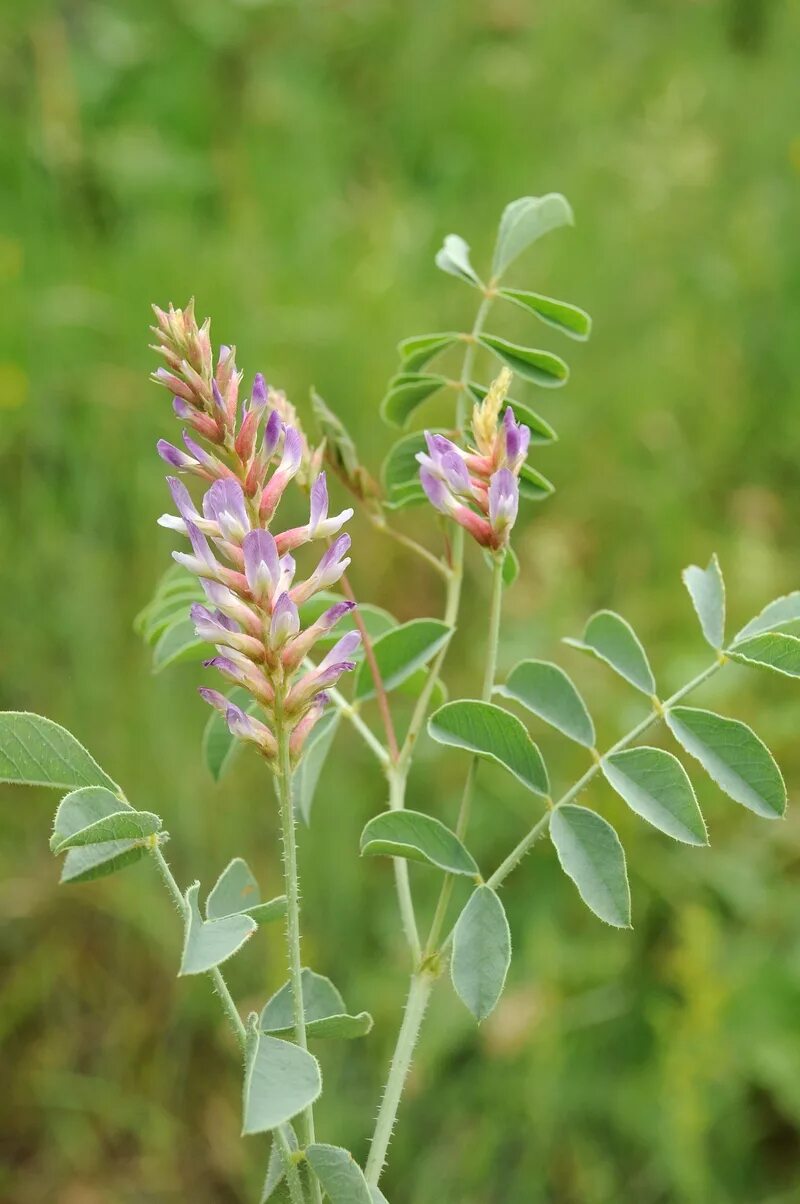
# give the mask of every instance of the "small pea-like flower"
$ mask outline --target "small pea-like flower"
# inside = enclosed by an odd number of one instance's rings
[[[511,373],[504,369],[488,391],[484,400],[473,409],[472,426],[475,446],[465,450],[441,434],[425,432],[427,451],[416,455],[420,466],[420,481],[428,499],[438,510],[464,527],[482,547],[497,550],[506,546],[517,515],[519,495],[518,477],[526,458],[530,440],[529,428],[517,420],[511,407],[507,405],[500,420],[511,379]]]
[[[176,561],[200,579],[209,604],[194,603],[190,613],[199,637],[216,648],[204,665],[251,694],[254,706],[244,711],[219,691],[203,687],[200,695],[222,715],[235,738],[254,744],[273,763],[278,756],[277,722],[288,724],[290,758],[296,760],[328,700],[325,691],[356,664],[351,658],[360,637],[349,631],[315,667],[307,662],[317,640],[328,633],[355,605],[347,600],[335,604],[303,629],[301,607],[317,593],[335,584],[349,565],[350,536],[338,533],[352,514],[351,508],[330,516],[326,475],[314,472],[314,462],[291,405],[257,373],[248,399],[239,405],[240,376],[233,347],[221,347],[215,368],[206,322],[198,328],[191,305],[185,310],[156,310],[158,349],[167,363],[153,377],[172,391],[174,412],[193,430],[182,433],[186,452],[162,440],[157,449],[170,468],[202,479],[208,484],[200,506],[176,476],[167,477],[177,514],[163,515],[158,522],[188,538],[191,550],[173,552]],[[309,522],[289,530],[272,529],[280,501],[289,484],[306,473],[309,487]],[[309,576],[295,584],[296,564],[291,552],[308,542],[334,538]]]

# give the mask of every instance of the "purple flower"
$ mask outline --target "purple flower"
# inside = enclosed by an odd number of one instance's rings
[[[309,536],[313,538],[319,527],[325,520],[328,514],[328,493],[325,473],[321,472],[317,477],[312,486],[310,496]]]
[[[220,568],[205,537],[195,524],[190,521],[185,521],[186,532],[191,542],[193,554],[189,554],[173,551],[173,558],[196,575],[203,577],[218,577]]]
[[[250,410],[261,410],[266,406],[268,399],[268,389],[264,377],[261,373],[257,373],[254,378],[253,386],[251,391]]]
[[[296,606],[287,593],[281,593],[277,599],[274,605],[270,623],[270,644],[272,648],[279,648],[299,632],[300,628],[299,614]]]
[[[517,471],[526,458],[530,440],[530,430],[526,425],[517,422],[512,409],[509,405],[503,414],[503,421],[502,436],[506,463],[513,473]]]
[[[322,556],[316,568],[309,578],[292,590],[292,597],[296,604],[300,605],[318,591],[328,588],[339,580],[351,562],[346,555],[351,543],[349,535],[345,533],[337,538]]]
[[[160,457],[172,468],[185,471],[199,467],[197,460],[183,452],[166,440],[160,439],[157,444],[157,451]]]
[[[455,505],[455,501],[444,480],[428,467],[421,467],[419,475],[421,484],[428,499],[435,508],[446,515],[452,515]]]
[[[282,429],[282,423],[278,411],[273,409],[270,414],[265,427],[263,443],[263,452],[267,460],[273,455],[277,447],[280,437]]]
[[[215,481],[206,493],[203,502],[203,513],[208,520],[216,523],[223,538],[235,544],[240,544],[250,529],[250,523],[243,491],[238,481],[229,479]]]
[[[501,468],[491,476],[489,487],[489,521],[493,531],[502,541],[506,540],[517,516],[519,497],[519,488],[517,479],[508,468]]]
[[[267,726],[235,705],[231,703],[227,707],[226,720],[230,731],[236,738],[256,745],[269,757],[274,757],[277,753],[277,743],[273,734]]]
[[[255,598],[270,601],[277,589],[281,576],[281,565],[275,540],[267,530],[256,529],[249,532],[244,538],[242,546],[244,561],[245,574],[249,588]]]

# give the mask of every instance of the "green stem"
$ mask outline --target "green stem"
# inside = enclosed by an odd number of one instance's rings
[[[414,1051],[435,979],[433,975],[423,970],[412,977],[401,1025],[377,1119],[364,1174],[369,1185],[377,1186],[383,1169],[405,1083],[410,1069]]]
[[[307,1049],[307,1042],[302,983],[299,883],[294,809],[291,786],[292,774],[289,745],[289,732],[283,716],[283,691],[276,692],[275,715],[275,726],[278,742],[278,791],[283,850],[283,864],[287,902],[286,925],[286,937],[291,986],[295,1041],[301,1049]],[[313,1106],[309,1105],[302,1114],[302,1143],[305,1147],[315,1141]],[[321,1204],[321,1192],[318,1182],[312,1177],[312,1196],[316,1204]]]
[[[403,929],[410,949],[414,966],[419,962],[422,950],[417,926],[415,910],[410,885],[408,863],[404,858],[394,858],[393,863],[397,895]],[[406,780],[402,773],[393,768],[388,773],[389,789],[389,807],[393,810],[403,809]]]
[[[502,607],[504,554],[498,554],[494,557],[486,655],[481,698],[487,703],[492,697],[496,673]],[[435,952],[446,916],[456,877],[448,873],[443,880],[426,947],[426,956],[430,956]],[[465,838],[469,822],[472,798],[479,765],[479,757],[472,757],[466,777],[455,831],[460,841]]]
[[[381,764],[385,767],[391,763],[387,750],[361,718],[354,706],[334,687],[328,687],[326,691],[335,706],[357,731]],[[307,659],[303,663],[306,668],[311,669],[315,667],[312,661]]]
[[[236,1036],[241,1049],[244,1049],[246,1033],[245,1027],[225,980],[218,966],[208,971],[216,993],[220,999],[227,1017]],[[158,844],[155,844],[152,850],[156,864],[167,887],[184,921],[186,917],[186,902],[178,884]]]
[[[291,1201],[291,1204],[305,1204],[305,1198],[298,1168],[293,1156],[293,1151],[286,1134],[285,1130],[282,1126],[274,1130],[274,1138],[280,1149],[284,1162],[287,1184]]]

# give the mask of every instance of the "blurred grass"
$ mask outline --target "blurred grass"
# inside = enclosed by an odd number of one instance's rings
[[[521,0],[379,3],[31,0],[0,9],[0,283],[0,436],[3,629],[0,704],[46,712],[82,736],[134,800],[165,814],[178,874],[209,882],[231,855],[247,853],[266,887],[278,889],[268,785],[247,759],[220,788],[197,765],[203,711],[191,666],[153,679],[130,624],[167,560],[171,539],[153,526],[165,497],[153,443],[172,429],[164,396],[146,383],[148,302],[197,298],[220,340],[236,340],[247,373],[260,368],[302,403],[312,382],[340,410],[373,465],[391,441],[375,414],[400,336],[468,322],[474,295],[431,267],[441,235],[454,228],[485,258],[502,205],[523,192],[565,191],[577,212],[577,229],[553,235],[520,265],[515,280],[584,305],[596,318],[591,344],[567,348],[574,376],[564,393],[534,397],[562,437],[538,462],[560,491],[519,530],[525,577],[510,594],[502,657],[554,655],[584,684],[605,738],[639,714],[627,691],[556,644],[600,604],[622,609],[650,648],[663,693],[702,666],[704,654],[678,572],[717,549],[725,569],[734,624],[798,582],[800,395],[795,352],[800,308],[798,7],[778,0],[529,4]],[[385,1190],[394,1204],[611,1204],[788,1204],[800,1190],[798,824],[762,825],[697,780],[713,833],[709,853],[670,847],[597,789],[629,852],[637,929],[628,935],[602,928],[584,911],[542,846],[506,888],[515,941],[515,963],[502,1007],[477,1033],[444,987],[437,996],[396,1138]],[[238,1060],[203,982],[174,982],[179,936],[174,916],[147,865],[91,887],[59,891],[46,840],[54,797],[3,791],[1,887],[4,1067],[0,1196],[11,1204],[251,1201],[257,1192],[266,1143],[238,1140]],[[302,847],[308,959],[378,1020],[370,1040],[326,1052],[321,1131],[361,1155],[396,1024],[405,971],[386,867],[356,861],[358,831],[383,802],[381,782],[358,745],[344,735]],[[796,783],[798,709],[790,685],[730,669],[704,697],[756,724]],[[359,593],[405,617],[437,611],[438,585],[359,525],[352,577]],[[491,865],[531,820],[530,804],[487,769],[472,844]],[[238,999],[256,1006],[284,977],[278,932],[249,946],[230,971]],[[451,816],[464,763],[423,747],[411,799]],[[475,601],[450,664],[453,689],[475,690],[483,609]],[[571,781],[584,764],[544,733],[541,741],[558,783]],[[531,332],[524,316],[497,314],[495,330]],[[481,561],[472,559],[468,600],[486,589]]]

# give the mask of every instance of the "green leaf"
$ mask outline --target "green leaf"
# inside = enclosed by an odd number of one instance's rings
[[[458,341],[463,341],[465,336],[457,332],[438,332],[405,338],[398,345],[398,349],[402,363],[402,373],[416,372],[427,364],[429,360],[446,348]]]
[[[260,1200],[260,1204],[265,1204],[273,1196],[279,1185],[283,1182],[285,1175],[285,1164],[282,1150],[278,1141],[273,1139],[264,1183]],[[284,1128],[284,1134],[292,1152],[299,1150],[299,1144],[293,1126],[287,1124]]]
[[[754,618],[747,623],[734,637],[734,645],[747,638],[793,624],[800,621],[800,591],[796,591],[772,601]]]
[[[699,620],[704,637],[711,646],[717,650],[721,649],[724,643],[725,613],[725,590],[723,577],[717,556],[714,554],[705,570],[695,565],[690,565],[683,571],[682,579],[688,591]]]
[[[348,1014],[343,998],[330,980],[304,967],[302,971],[302,987],[307,1036],[315,1038],[351,1039],[366,1035],[371,1031],[373,1024],[372,1018],[366,1011],[355,1015]],[[288,980],[269,1000],[262,1011],[260,1019],[260,1028],[275,1035],[291,1035],[294,1031],[293,999],[291,984]]]
[[[312,1055],[295,1044],[258,1032],[257,1019],[254,1015],[249,1019],[246,1046],[243,1103],[243,1136],[272,1130],[292,1119],[317,1099],[322,1091],[322,1080],[318,1062]]]
[[[433,713],[428,722],[428,730],[431,737],[439,743],[464,749],[501,764],[529,789],[546,798],[549,794],[549,783],[546,767],[539,751],[519,719],[499,706],[475,700],[457,700],[446,704]]]
[[[471,264],[469,254],[469,246],[463,238],[456,234],[450,234],[445,237],[443,245],[437,253],[435,259],[435,264],[440,270],[464,280],[473,286],[482,287],[482,283]]]
[[[312,806],[320,776],[340,723],[341,715],[339,711],[333,710],[320,719],[305,742],[301,759],[292,776],[292,790],[294,806],[308,826],[310,822]]]
[[[511,943],[510,930],[503,906],[497,894],[489,886],[481,885],[474,891],[459,917],[454,930],[451,976],[454,987],[459,997],[478,1022],[486,1018],[496,1006],[503,989],[511,959]]]
[[[332,1204],[372,1204],[372,1196],[362,1171],[348,1151],[331,1145],[313,1143],[306,1148],[306,1157],[313,1171]]]
[[[703,846],[708,844],[707,831],[690,781],[680,761],[670,753],[658,748],[638,747],[606,755],[601,762],[601,768],[610,785],[636,813],[659,830],[679,841],[692,845]]]
[[[206,902],[206,917],[211,922],[231,915],[246,914],[259,924],[280,919],[286,914],[286,895],[281,895],[262,903],[260,888],[246,861],[241,858],[234,858],[225,869],[210,892]]]
[[[419,481],[419,464],[416,458],[417,454],[427,452],[427,446],[424,432],[419,431],[403,437],[391,447],[381,467],[381,481],[390,500],[407,492],[415,491],[424,494]]]
[[[553,810],[550,820],[550,832],[562,869],[573,880],[584,902],[600,919],[616,927],[631,928],[630,899],[624,852],[614,828],[593,811],[573,804],[565,804]]]
[[[534,501],[542,501],[554,493],[556,487],[544,476],[527,463],[523,463],[520,469],[519,480],[519,491],[522,498]]]
[[[202,601],[205,595],[198,581],[194,578],[175,586],[164,595],[157,595],[136,617],[134,628],[146,643],[153,644],[167,627],[182,619],[188,618],[190,607],[193,602]]]
[[[569,376],[569,369],[564,360],[553,354],[540,349],[530,348],[515,344],[495,335],[484,333],[477,338],[480,344],[491,351],[517,375],[542,387],[559,387],[566,383]]]
[[[684,707],[673,707],[666,712],[665,719],[670,731],[685,750],[698,760],[715,783],[730,797],[761,817],[774,819],[783,816],[786,804],[786,789],[780,770],[766,746],[748,726],[740,721],[723,717],[703,709]]]
[[[148,854],[147,846],[140,841],[119,840],[69,850],[64,861],[60,878],[60,884],[88,882],[112,874],[137,862]]]
[[[500,278],[509,266],[527,247],[552,230],[575,223],[572,210],[568,202],[561,194],[553,193],[538,197],[522,197],[508,204],[504,210],[499,226],[493,261],[492,274],[495,279]]]
[[[61,883],[81,883],[108,875],[136,862],[146,855],[149,850],[140,839],[119,839],[75,848],[68,851],[62,867]],[[91,824],[122,812],[136,814],[129,804],[103,787],[86,787],[73,791],[61,800],[54,819],[54,831],[50,841],[51,849],[56,848],[74,834],[79,833]]]
[[[195,882],[186,892],[186,902],[184,944],[179,976],[203,973],[223,963],[236,953],[257,928],[256,922],[251,916],[244,914],[231,915],[221,919],[203,921],[197,902],[199,883]]]
[[[548,444],[558,440],[558,436],[553,427],[525,403],[512,398],[507,397],[502,405],[501,416],[504,415],[506,409],[510,408],[517,420],[526,424],[531,432],[531,444]],[[469,384],[469,391],[478,402],[483,401],[488,393],[488,388],[472,380]]]
[[[790,677],[800,677],[800,638],[788,634],[773,632],[766,632],[735,643],[729,654],[733,659],[749,664],[768,668]]]
[[[51,850],[57,855],[71,848],[95,845],[111,841],[132,840],[140,841],[160,830],[162,823],[161,818],[153,813],[130,810],[119,810],[114,813],[97,820],[75,833],[60,840]]]
[[[165,629],[157,642],[153,653],[152,670],[157,673],[174,664],[202,660],[210,655],[211,646],[197,637],[193,620],[189,618],[181,618]]]
[[[519,576],[520,568],[519,558],[513,548],[510,545],[506,550],[502,568],[502,580],[504,588],[510,588],[515,582]]]
[[[620,616],[614,612],[603,610],[592,615],[585,628],[582,640],[567,638],[563,641],[574,648],[592,653],[607,664],[632,685],[651,697],[656,692],[656,684],[644,648],[630,625]]]
[[[67,730],[48,719],[32,713],[8,711],[0,713],[0,781],[18,784],[48,786],[68,789],[85,786],[105,786],[120,795],[119,787],[98,765],[83,746]]]
[[[535,314],[542,322],[579,341],[587,341],[591,332],[591,318],[585,311],[571,304],[533,292],[506,288],[499,288],[499,295],[526,310]]]
[[[380,405],[380,412],[383,419],[390,425],[404,427],[414,412],[422,403],[447,384],[447,378],[438,375],[422,374],[402,374],[389,382],[389,388]]]
[[[428,680],[431,670],[426,665],[418,669],[397,688],[397,693],[401,696],[417,700]],[[431,707],[437,707],[447,701],[448,696],[446,688],[441,678],[437,678],[432,690],[429,701]]]
[[[495,688],[495,692],[518,702],[544,721],[557,729],[569,738],[588,748],[594,748],[596,738],[593,723],[583,700],[568,675],[557,665],[544,661],[529,659],[518,663],[510,673],[504,685]]]
[[[372,646],[385,690],[392,690],[408,678],[421,666],[426,664],[450,639],[454,629],[440,620],[428,619],[415,619],[396,627],[377,638]],[[357,669],[354,696],[357,700],[362,701],[374,696],[375,691],[369,664],[364,660]]]
[[[362,855],[390,855],[428,864],[450,873],[475,878],[479,873],[477,864],[458,838],[438,819],[416,811],[406,809],[384,812],[369,821],[361,833],[360,850]]]
[[[236,739],[230,731],[226,719],[219,711],[212,709],[205,726],[201,744],[204,761],[214,781],[220,781],[232,764],[237,754],[242,749],[242,742]],[[251,693],[237,686],[228,692],[227,697],[231,703],[246,712],[254,708]]]

